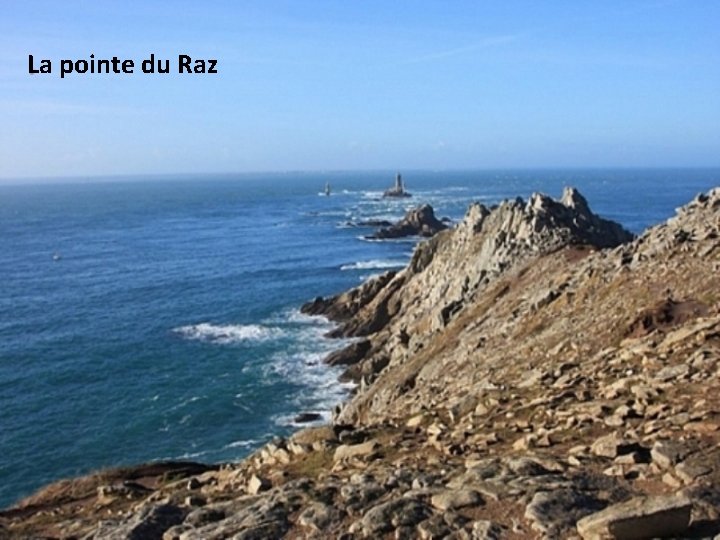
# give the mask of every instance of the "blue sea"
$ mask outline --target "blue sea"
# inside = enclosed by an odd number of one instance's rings
[[[321,363],[323,356],[343,343],[322,337],[332,326],[325,320],[300,315],[299,305],[317,296],[339,293],[369,276],[407,263],[416,240],[369,242],[362,237],[372,231],[351,224],[370,219],[398,220],[410,206],[432,203],[438,216],[459,220],[472,200],[487,203],[540,191],[559,197],[565,184],[579,187],[595,211],[638,232],[671,216],[677,206],[720,183],[720,169],[671,170],[405,171],[404,178],[412,199],[383,200],[380,193],[393,182],[395,171],[80,179],[0,183],[0,507],[6,506],[49,482],[103,468],[162,459],[186,459],[209,462],[240,459],[272,437],[297,430],[296,415],[312,411],[327,419],[332,407],[347,397],[350,387],[337,382],[338,372]],[[321,193],[327,181],[333,188],[330,197]]]

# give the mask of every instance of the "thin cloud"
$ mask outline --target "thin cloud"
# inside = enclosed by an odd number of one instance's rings
[[[472,44],[447,50],[438,51],[410,59],[405,63],[416,63],[427,62],[462,55],[471,52],[514,42],[518,40],[520,36],[516,34],[508,34],[506,35],[490,36]]]

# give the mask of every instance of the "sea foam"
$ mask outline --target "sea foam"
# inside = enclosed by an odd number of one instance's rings
[[[282,337],[284,333],[282,329],[275,327],[269,327],[257,324],[241,325],[216,325],[209,323],[199,323],[199,324],[183,326],[172,330],[188,339],[203,341],[219,344],[231,344],[251,341],[252,342],[265,341]]]
[[[407,263],[407,261],[395,260],[390,260],[374,259],[376,260],[362,261],[350,264],[343,265],[339,268],[344,271],[349,270],[358,270],[381,269],[395,268],[404,267]]]

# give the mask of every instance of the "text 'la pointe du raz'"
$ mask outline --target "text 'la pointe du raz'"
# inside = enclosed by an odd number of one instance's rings
[[[116,56],[109,58],[97,59],[93,53],[86,59],[60,59],[60,77],[64,79],[67,75],[76,74],[133,74],[135,70],[135,62],[131,59],[121,59]],[[184,74],[218,74],[217,67],[218,61],[214,59],[193,59],[190,55],[180,54],[177,58],[177,73]],[[167,74],[171,72],[171,61],[166,59],[156,59],[154,53],[140,63],[141,72],[147,74]],[[28,55],[28,74],[51,74],[53,69],[52,61],[48,58],[36,61],[33,55]]]

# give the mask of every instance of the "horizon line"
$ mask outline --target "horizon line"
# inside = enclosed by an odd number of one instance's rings
[[[49,176],[44,175],[26,176],[14,176],[0,177],[0,184],[10,184],[14,182],[20,182],[24,183],[36,181],[90,181],[97,180],[101,181],[145,179],[188,179],[188,177],[208,177],[266,175],[317,174],[321,175],[334,174],[363,173],[420,173],[514,171],[566,171],[591,170],[595,171],[610,170],[705,170],[720,169],[719,165],[673,165],[663,166],[641,165],[565,166],[522,166],[423,168],[378,168],[356,169],[304,169],[232,171],[222,172],[177,172],[76,174]]]

